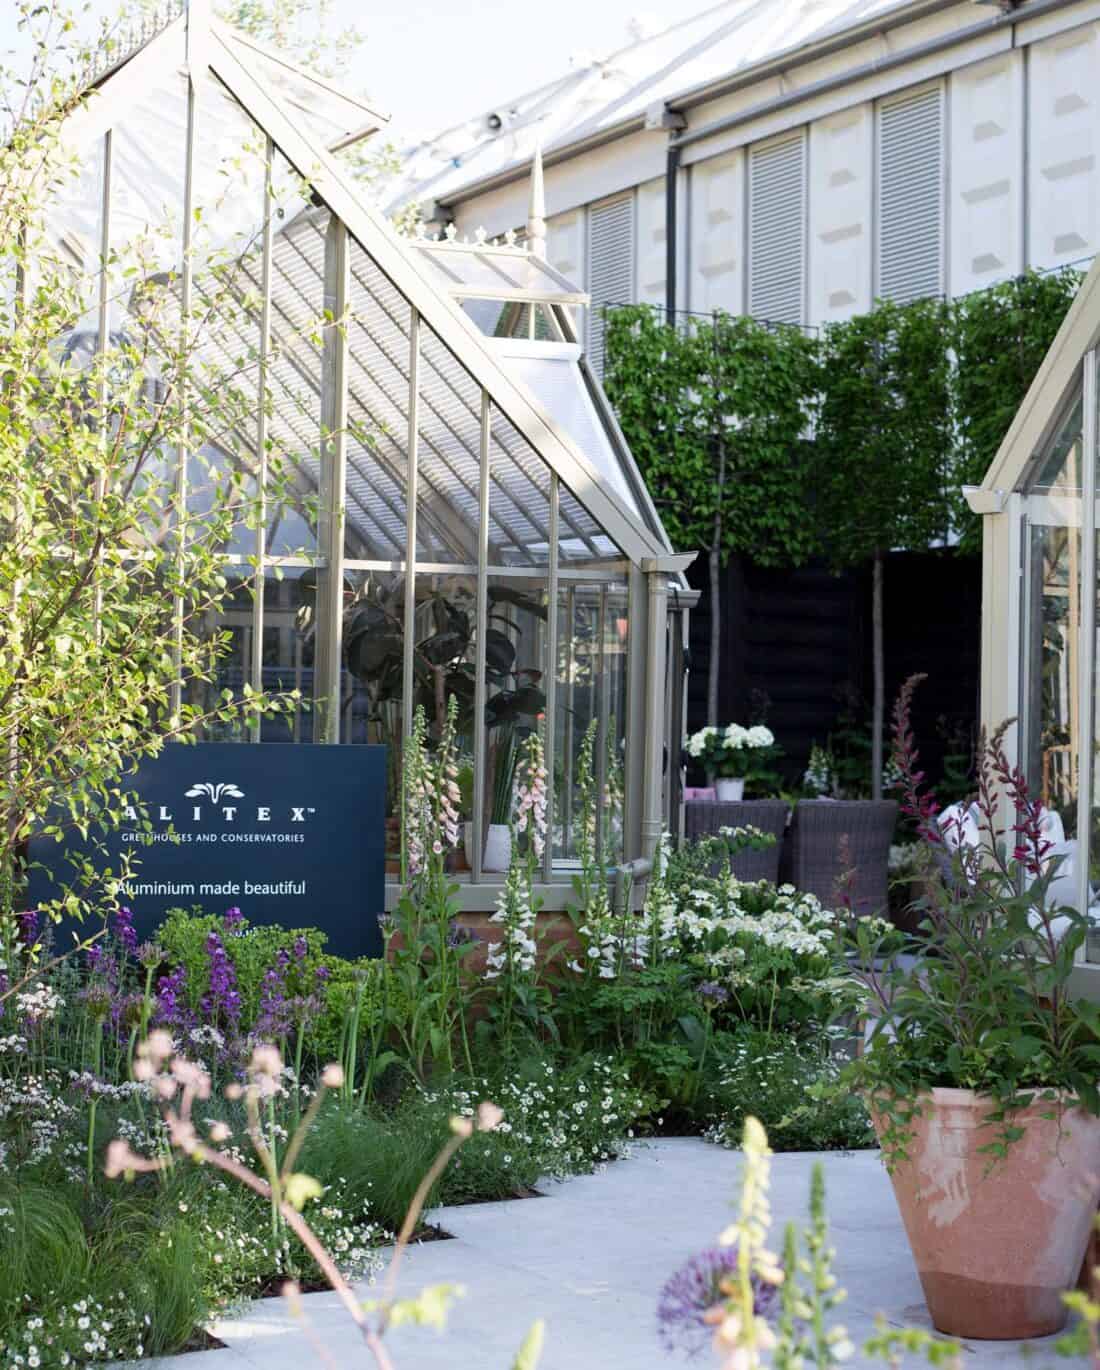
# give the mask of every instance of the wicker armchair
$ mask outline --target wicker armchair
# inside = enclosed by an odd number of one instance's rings
[[[800,890],[815,894],[827,908],[835,906],[842,883],[848,892],[854,913],[887,915],[889,851],[899,809],[895,801],[800,801],[795,808],[784,854],[784,876]]]
[[[738,802],[690,801],[685,803],[685,838],[692,840],[718,833],[721,828],[751,826],[776,837],[775,845],[762,850],[745,850],[732,855],[731,864],[732,873],[741,881],[766,880],[777,884],[781,849],[789,813],[788,805],[780,800],[751,800]]]

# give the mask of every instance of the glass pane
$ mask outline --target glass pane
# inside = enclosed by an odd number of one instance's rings
[[[594,850],[602,852],[604,863],[618,863],[622,855],[628,623],[626,582],[601,585],[570,582],[560,588],[558,600],[558,658],[555,682],[556,699],[554,753],[555,811],[554,857],[557,863],[568,867],[578,860],[586,826]]]
[[[261,401],[261,297],[257,283],[262,281],[263,222],[269,206],[266,194],[266,139],[216,81],[205,82],[197,108],[195,162],[203,171],[196,175],[194,229],[193,294],[196,328],[191,377],[200,394],[191,409],[198,442],[188,468],[189,505],[195,513],[229,502],[236,512],[221,541],[224,551],[248,557],[256,556],[260,458],[259,412]]]
[[[1080,491],[1082,478],[1082,443],[1083,411],[1081,398],[1079,394],[1050,447],[1041,461],[1033,488],[1037,490],[1062,491]]]
[[[472,819],[474,766],[474,694],[476,638],[476,577],[465,575],[416,575],[415,705],[424,709],[427,720],[429,743],[439,742],[452,696],[457,703],[457,733],[456,746],[460,795],[459,814],[463,826]],[[467,869],[468,863],[464,844],[448,858],[453,869]]]
[[[182,262],[183,195],[185,186],[188,99],[186,79],[175,71],[133,107],[112,130],[111,151],[110,249],[109,279],[112,299],[111,331],[125,336],[148,307],[148,285],[168,286],[177,279]]]
[[[271,206],[278,222],[272,250],[271,361],[268,368],[269,420],[269,462],[285,476],[289,497],[270,513],[268,552],[274,555],[310,555],[317,547],[317,507],[321,470],[321,401],[323,345],[325,240],[331,216],[325,208],[306,208],[287,221],[279,218],[280,203]],[[276,154],[276,183],[285,186],[293,185],[293,173],[280,154]],[[262,283],[253,271],[252,285],[258,292]]]
[[[312,697],[314,685],[316,595],[316,572],[314,568],[281,567],[267,568],[264,581],[262,669],[262,689],[270,693],[287,693],[296,689],[304,702]],[[313,721],[309,707],[304,703],[290,713],[263,719],[260,741],[267,742],[295,742],[312,740]]]
[[[481,388],[428,327],[421,327],[420,420],[418,463],[418,521],[417,556],[425,560],[453,560],[464,563],[477,562],[481,427]],[[509,533],[491,524],[489,534],[491,546]]]
[[[1078,686],[1078,656],[1081,640],[1081,533],[1078,527],[1034,527],[1030,529],[1029,679],[1030,685],[1028,754],[1029,772],[1045,806],[1058,813],[1068,839],[1075,835],[1078,786],[1077,758],[1080,741]]]
[[[406,540],[410,308],[355,240],[349,241],[349,425],[347,503],[350,554],[353,539],[363,548],[356,556],[404,560]],[[454,560],[451,555],[435,559]]]
[[[218,635],[221,641],[219,657],[211,681],[194,680],[188,685],[186,702],[205,714],[216,708],[222,701],[227,689],[235,700],[243,699],[243,687],[250,677],[252,645],[255,622],[254,604],[250,576],[229,575],[226,597],[219,612],[207,610],[189,623],[189,630],[208,640]],[[238,719],[228,725],[215,720],[201,727],[200,736],[207,741],[248,741],[248,721]]]
[[[543,578],[512,579],[490,575],[487,585],[486,666],[486,741],[485,810],[483,825],[510,821],[515,769],[519,748],[545,718],[546,696],[546,631],[548,615],[548,588]]]
[[[347,573],[341,689],[342,709],[340,737],[342,742],[383,744],[387,747],[387,861],[400,861],[400,801],[403,707],[404,577],[394,572],[352,571]]]
[[[75,164],[63,167],[47,200],[44,214],[45,248],[52,258],[51,269],[60,268],[61,275],[70,277],[82,313],[65,336],[64,353],[79,365],[87,365],[98,343],[99,298],[102,267],[102,212],[105,146],[104,139],[97,139]]]

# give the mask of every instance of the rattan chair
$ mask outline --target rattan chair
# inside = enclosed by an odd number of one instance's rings
[[[835,801],[813,800],[799,802],[794,809],[784,854],[783,875],[800,890],[815,894],[826,907],[838,907],[843,889],[857,915],[888,913],[888,871],[889,851],[899,809],[895,801]]]
[[[687,801],[684,806],[686,840],[693,840],[718,833],[721,828],[751,826],[775,836],[776,840],[773,846],[760,850],[747,849],[734,854],[731,860],[731,868],[737,879],[744,881],[766,880],[777,884],[781,851],[789,813],[789,806],[781,800],[752,800],[735,802]]]

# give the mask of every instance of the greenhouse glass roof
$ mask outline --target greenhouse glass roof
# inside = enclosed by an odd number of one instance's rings
[[[82,154],[82,177],[64,189],[51,230],[64,260],[93,277],[105,245],[108,275],[125,276],[120,264],[139,241],[143,274],[161,275],[169,290],[190,289],[194,309],[216,294],[209,282],[231,283],[245,315],[205,329],[201,340],[214,394],[220,373],[261,370],[256,320],[266,313],[270,353],[264,376],[270,412],[264,442],[295,464],[304,493],[320,489],[318,423],[324,385],[319,330],[325,311],[326,247],[336,220],[346,229],[347,556],[355,560],[401,561],[410,528],[407,491],[410,423],[415,421],[417,454],[416,558],[426,562],[471,564],[477,560],[482,451],[481,395],[489,396],[487,531],[489,564],[532,567],[550,562],[550,473],[560,476],[558,555],[564,560],[653,557],[670,550],[627,452],[589,396],[578,348],[569,345],[560,312],[585,301],[585,294],[523,247],[403,239],[361,202],[346,172],[322,145],[340,138],[333,96],[310,101],[295,69],[213,20],[198,34],[182,13],[100,81],[68,126],[66,140]],[[514,305],[532,321],[530,352],[513,337],[506,357],[477,321]],[[258,465],[257,438],[237,432],[231,458]],[[105,155],[110,157],[108,227],[101,207]],[[416,398],[409,373],[414,317],[416,338]],[[552,358],[537,340],[548,336],[564,345]],[[119,322],[127,310],[115,288],[110,290]],[[308,121],[297,117],[303,101],[311,107]]]

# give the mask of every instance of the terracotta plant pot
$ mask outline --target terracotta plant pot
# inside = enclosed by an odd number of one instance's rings
[[[922,1116],[913,1120],[907,1160],[898,1161],[891,1178],[933,1323],[939,1331],[961,1338],[1016,1340],[1053,1334],[1065,1325],[1067,1311],[1061,1297],[1077,1280],[1100,1198],[1100,1119],[1073,1109],[1049,1119],[1040,1115],[1054,1111],[1050,1103],[1036,1103],[1014,1115],[1011,1123],[1026,1129],[1023,1138],[1009,1145],[1005,1158],[994,1162],[978,1149],[995,1141],[996,1127],[982,1121],[991,1110],[989,1098],[968,1090],[937,1088],[924,1098]],[[886,1120],[872,1108],[874,1122],[881,1141]]]

